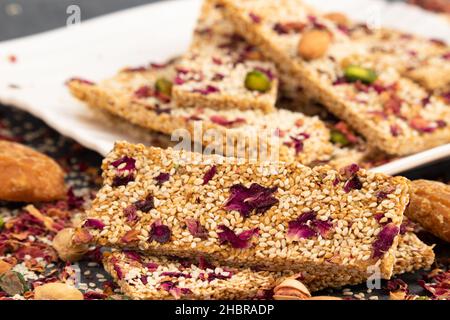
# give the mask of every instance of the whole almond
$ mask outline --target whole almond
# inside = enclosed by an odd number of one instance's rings
[[[350,22],[349,21],[346,15],[342,13],[338,12],[332,12],[325,14],[325,16],[324,17],[329,20],[330,20],[339,25],[346,25]]]
[[[305,32],[302,37],[299,43],[298,48],[298,55],[303,58],[307,60],[311,60],[319,58],[324,56],[328,50],[331,43],[331,35],[327,31],[323,30],[314,29]]]
[[[74,287],[64,283],[54,282],[56,283],[48,283],[41,286],[35,288],[34,295],[34,300],[84,300],[83,294],[79,290]]]

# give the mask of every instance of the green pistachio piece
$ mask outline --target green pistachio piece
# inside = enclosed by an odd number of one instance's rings
[[[245,87],[249,90],[261,92],[263,93],[269,91],[271,88],[271,81],[267,75],[265,73],[258,71],[255,70],[250,72],[246,75],[245,82]]]
[[[3,218],[0,216],[0,230],[3,228],[5,223]]]
[[[369,69],[354,65],[351,65],[344,69],[344,74],[347,80],[353,82],[360,81],[364,83],[369,84],[373,83],[377,78],[377,75],[374,70]]]
[[[336,130],[332,130],[330,134],[330,141],[335,144],[338,144],[344,146],[348,145],[350,143],[346,137],[342,132]]]
[[[172,93],[172,86],[173,86],[172,82],[164,78],[160,78],[156,81],[155,86],[155,90],[158,92],[170,97]]]

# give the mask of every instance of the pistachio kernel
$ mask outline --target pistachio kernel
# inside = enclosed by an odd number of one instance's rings
[[[264,73],[263,72],[254,70],[248,73],[247,74],[245,80],[245,87],[249,90],[261,92],[263,93],[269,91],[271,88],[271,81],[268,76]]]
[[[346,79],[349,81],[353,82],[360,81],[367,84],[372,84],[377,79],[377,75],[375,71],[371,69],[366,68],[354,65],[350,65],[344,69],[344,74]]]
[[[163,94],[166,96],[171,97],[172,93],[172,89],[173,85],[171,81],[170,81],[165,78],[159,78],[155,83],[155,90],[159,93]]]
[[[334,144],[338,144],[342,146],[346,146],[351,143],[350,142],[342,132],[336,130],[332,130],[330,134],[330,141]]]

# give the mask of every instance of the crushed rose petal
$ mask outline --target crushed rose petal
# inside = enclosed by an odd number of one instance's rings
[[[262,214],[269,210],[272,206],[277,205],[279,201],[272,195],[277,191],[277,187],[267,188],[255,183],[254,183],[248,188],[241,184],[233,185],[230,189],[230,196],[223,207],[229,211],[237,210],[244,217],[248,217],[254,210],[256,214]]]
[[[393,243],[395,238],[400,232],[399,228],[393,223],[387,223],[383,228],[377,236],[377,238],[372,245],[373,249],[373,258],[377,259],[382,257],[391,247]]]
[[[253,236],[259,235],[259,228],[249,229],[251,230],[244,231],[238,235],[229,228],[224,225],[219,225],[219,230],[218,234],[219,240],[221,244],[230,243],[233,248],[238,249],[246,249],[251,247],[251,240]]]

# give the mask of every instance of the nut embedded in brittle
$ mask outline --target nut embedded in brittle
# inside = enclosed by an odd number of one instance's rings
[[[274,288],[274,293],[273,298],[276,300],[305,300],[310,299],[311,295],[309,291],[304,284],[294,278],[289,278],[280,283],[279,285]]]
[[[73,228],[65,228],[57,233],[52,243],[53,247],[57,252],[61,260],[68,262],[74,262],[80,260],[83,256],[88,250],[88,245],[84,244],[77,244],[73,243],[72,239],[75,231]]]
[[[328,50],[331,43],[331,36],[328,31],[324,30],[313,29],[305,32],[302,37],[299,43],[298,48],[298,52],[299,56],[307,60],[311,60],[320,58],[324,56]]]

